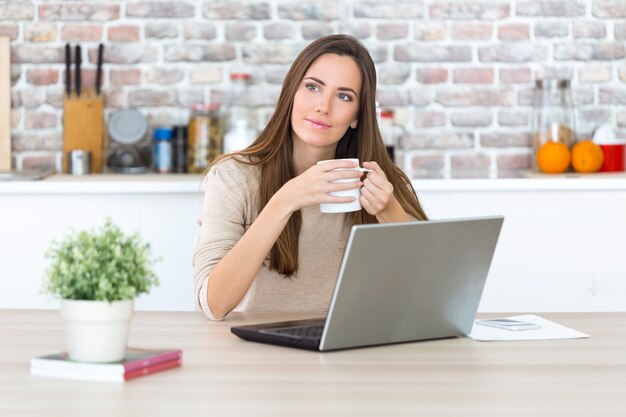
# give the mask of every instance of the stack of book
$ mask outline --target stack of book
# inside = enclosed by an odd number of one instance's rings
[[[164,350],[129,348],[123,360],[116,363],[91,363],[77,362],[70,360],[66,352],[36,357],[31,359],[31,374],[41,376],[83,380],[113,382],[124,382],[128,380],[168,369],[181,366],[182,362],[182,351],[177,349],[172,350],[162,349]]]

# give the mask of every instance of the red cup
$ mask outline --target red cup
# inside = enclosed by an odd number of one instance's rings
[[[599,144],[599,145],[603,152],[604,156],[604,161],[602,166],[599,172],[620,172],[625,170],[625,164],[626,144]]]

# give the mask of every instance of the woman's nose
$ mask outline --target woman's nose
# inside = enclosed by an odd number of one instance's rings
[[[330,98],[323,94],[322,94],[318,96],[318,100],[314,109],[318,112],[327,114],[329,112],[330,108]]]

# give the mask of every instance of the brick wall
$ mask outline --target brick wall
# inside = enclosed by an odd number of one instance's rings
[[[271,113],[287,68],[299,51],[314,38],[333,33],[349,33],[363,40],[376,62],[379,74],[378,98],[382,106],[395,109],[397,121],[406,126],[404,170],[415,177],[505,176],[508,171],[530,167],[531,100],[535,77],[541,73],[571,78],[579,131],[587,135],[600,123],[609,122],[626,139],[626,0],[524,0],[446,1],[428,0],[240,1],[103,1],[0,1],[0,34],[12,38],[12,124],[14,165],[17,169],[57,166],[62,146],[63,48],[66,42],[82,43],[85,85],[94,82],[97,44],[105,42],[104,88],[107,115],[119,108],[138,107],[149,117],[151,125],[185,123],[190,104],[221,100],[229,90],[229,72],[246,68],[254,77],[249,101],[262,121]]]

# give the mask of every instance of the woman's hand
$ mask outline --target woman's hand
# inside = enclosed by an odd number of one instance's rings
[[[352,161],[332,160],[321,164],[314,165],[298,176],[285,183],[281,189],[276,193],[276,197],[287,206],[291,212],[307,207],[322,203],[349,203],[355,201],[354,197],[339,197],[329,194],[332,192],[361,188],[364,184],[360,181],[345,183],[334,183],[332,182],[341,179],[360,178],[361,172],[350,169],[357,167]],[[338,168],[346,168],[349,170],[336,171],[332,171]]]
[[[406,221],[410,219],[404,210],[394,196],[394,187],[387,179],[385,174],[378,164],[373,162],[363,162],[364,167],[373,171],[368,173],[364,181],[361,190],[361,197],[360,201],[363,208],[370,214],[376,216],[380,223],[398,221]]]

